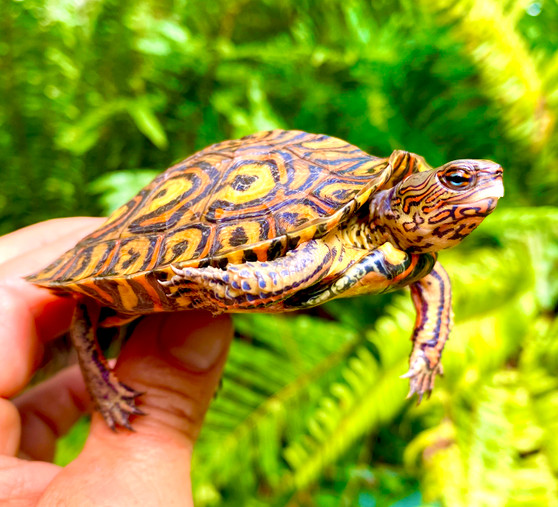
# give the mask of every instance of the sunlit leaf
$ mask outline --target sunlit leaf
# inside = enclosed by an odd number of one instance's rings
[[[166,149],[168,146],[168,140],[165,132],[160,122],[147,103],[143,100],[135,100],[127,102],[127,110],[134,121],[138,129],[156,146],[160,149]]]

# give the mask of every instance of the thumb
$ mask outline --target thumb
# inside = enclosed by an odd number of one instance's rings
[[[191,446],[197,437],[205,414],[218,386],[233,332],[230,318],[226,316],[214,317],[206,312],[183,312],[152,317],[141,321],[120,355],[116,368],[116,373],[122,382],[143,393],[137,400],[137,405],[147,416],[131,418],[134,431],[144,434],[174,433]],[[107,427],[99,416],[96,423],[100,423],[103,430]]]
[[[232,326],[229,317],[214,317],[204,312],[183,312],[149,317],[140,322],[119,357],[116,372],[122,382],[143,393],[137,400],[138,406],[147,415],[131,418],[133,432],[123,429],[112,432],[97,412],[93,416],[90,435],[80,456],[57,476],[47,489],[43,498],[44,506],[70,499],[80,505],[134,505],[187,505],[184,500],[191,497],[191,487],[189,479],[191,453],[206,412],[218,385],[232,336]]]

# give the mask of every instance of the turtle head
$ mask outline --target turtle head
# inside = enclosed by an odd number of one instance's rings
[[[451,247],[463,240],[470,233],[495,209],[498,199],[504,195],[502,166],[488,160],[457,160],[446,164],[439,168],[412,174],[393,187],[389,192],[389,197],[383,204],[383,221],[387,234],[400,249],[415,253],[427,253]]]

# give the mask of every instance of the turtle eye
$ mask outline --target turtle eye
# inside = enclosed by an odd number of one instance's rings
[[[475,183],[474,173],[471,172],[464,169],[450,168],[439,175],[440,180],[442,184],[451,190],[464,190],[470,188]]]

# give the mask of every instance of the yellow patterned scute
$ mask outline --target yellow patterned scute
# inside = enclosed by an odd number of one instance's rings
[[[275,130],[213,145],[197,153],[165,171],[131,200],[113,213],[103,225],[48,267],[28,278],[32,282],[50,287],[90,293],[101,287],[107,294],[107,301],[113,299],[110,294],[119,295],[118,300],[133,299],[139,290],[158,291],[155,285],[145,282],[146,273],[169,270],[171,264],[180,266],[219,265],[226,262],[240,263],[249,260],[268,260],[283,255],[300,243],[323,235],[353,214],[389,178],[388,159],[374,157],[339,139],[296,131]]]

